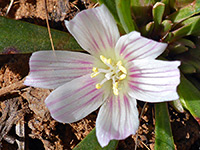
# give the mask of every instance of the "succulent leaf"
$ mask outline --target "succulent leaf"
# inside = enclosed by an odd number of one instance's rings
[[[40,26],[21,21],[9,19],[4,17],[0,17],[0,37],[1,41],[0,48],[0,53],[10,48],[13,48],[23,53],[29,53],[40,50],[52,50],[51,44],[50,42],[47,28]],[[53,29],[51,29],[52,38],[54,43],[55,49],[63,50],[65,49],[73,51],[81,51],[82,49],[76,41],[70,34]]]
[[[171,127],[170,123],[168,110],[167,103],[157,103],[159,104],[155,104],[155,118],[156,122],[155,127],[155,150],[175,150],[173,138],[172,134]]]
[[[186,6],[177,11],[176,11],[172,14],[169,16],[169,18],[173,23],[179,23],[184,20],[187,19],[192,16],[196,14],[200,13],[200,2],[199,0],[195,0],[195,1],[191,3],[191,2]]]
[[[100,4],[105,4],[106,6],[112,14],[115,19],[115,20],[120,26],[120,22],[117,12],[115,0],[98,0]]]
[[[110,141],[110,142],[106,147],[102,148],[99,144],[96,137],[96,129],[94,128],[79,144],[74,148],[72,149],[75,150],[95,150],[93,149],[98,150],[115,150],[118,144],[118,142],[119,141],[115,140]]]
[[[169,32],[171,29],[173,24],[172,23],[170,20],[164,20],[162,23],[161,27],[162,29],[162,33],[161,31],[162,35],[163,36],[165,36],[168,32],[169,34]]]
[[[185,74],[192,74],[197,72],[195,67],[192,65],[188,63],[184,62],[183,61],[180,67],[181,72]]]
[[[178,88],[178,92],[180,97],[181,102],[185,108],[189,110],[192,115],[194,116],[197,121],[199,121],[200,117],[200,93],[198,89],[189,81],[182,75],[181,79],[181,83]]]
[[[171,41],[176,39],[176,40],[181,38],[182,37],[190,35],[196,35],[200,34],[199,26],[200,24],[200,16],[194,16],[196,17],[192,17],[186,20],[181,23],[181,27],[173,31],[174,38],[172,39],[171,40]]]
[[[132,10],[136,23],[141,26],[145,26],[147,23],[151,21],[152,17],[151,10],[154,3],[155,3],[154,0],[150,1],[151,0],[131,0],[131,4]],[[145,20],[144,18],[145,15]]]
[[[141,31],[144,36],[147,36],[151,34],[154,28],[154,22],[149,22],[147,25],[141,28]]]
[[[188,49],[188,48],[181,44],[177,42],[172,43],[174,44],[169,45],[168,49],[169,48],[170,49],[170,53],[171,55],[175,55],[183,53],[189,50]]]
[[[191,48],[196,48],[195,44],[193,44],[195,43],[190,40],[183,38],[180,39],[176,42],[182,43],[180,44],[187,46]]]
[[[122,0],[115,0],[117,12],[121,23],[126,33],[128,33],[135,30],[139,30],[137,28],[137,26],[133,19],[132,20],[131,11],[131,6],[130,8],[131,1],[129,0],[124,1]]]
[[[152,14],[153,12],[153,19],[155,24],[155,28],[156,27],[161,24],[163,16],[165,9],[165,4],[160,2],[157,2],[153,7]]]
[[[183,8],[184,7],[193,2],[195,1],[193,0],[174,0],[173,7],[177,9]]]

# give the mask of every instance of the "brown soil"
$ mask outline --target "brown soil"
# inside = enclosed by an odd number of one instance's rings
[[[54,150],[71,149],[77,145],[95,126],[95,121],[98,111],[96,111],[80,121],[70,124],[61,124],[52,119],[44,103],[45,99],[51,91],[38,88],[27,87],[22,84],[25,77],[29,71],[28,62],[31,54],[10,54],[8,55],[0,55],[0,149],[5,150],[16,150],[17,148],[24,147],[31,150]],[[174,137],[175,145],[178,150],[196,150],[200,149],[200,127],[194,118],[187,112],[181,114],[176,112],[173,108],[169,107],[170,112],[172,129]],[[63,19],[70,19],[78,12],[96,5],[88,0],[48,0],[47,7],[51,27],[61,30],[65,30],[65,28],[62,24]],[[19,0],[14,2],[9,12],[8,12],[7,17],[24,20],[35,24],[46,25],[45,19],[46,15],[44,0]],[[153,104],[148,104],[141,119],[138,134],[138,149],[141,150],[149,148],[153,150],[154,148],[155,137],[154,132],[154,123],[155,125]],[[117,149],[120,150],[133,150],[135,146],[135,142],[136,136],[131,136],[126,139],[119,142]],[[5,17],[10,2],[9,0],[0,0],[0,15]],[[139,102],[138,107],[140,113],[144,103]]]

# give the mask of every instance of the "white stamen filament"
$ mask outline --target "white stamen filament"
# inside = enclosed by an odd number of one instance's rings
[[[127,71],[125,67],[122,66],[122,61],[118,61],[116,64],[112,63],[112,60],[110,58],[108,59],[102,55],[100,55],[100,58],[103,63],[108,67],[108,69],[104,69],[95,67],[93,67],[93,73],[91,75],[92,78],[95,77],[101,73],[105,74],[105,77],[100,83],[96,84],[96,88],[99,89],[100,89],[105,82],[111,79],[112,81],[112,83],[113,87],[112,87],[114,95],[118,95],[119,93],[119,91],[118,86],[120,81],[125,79],[127,75]]]

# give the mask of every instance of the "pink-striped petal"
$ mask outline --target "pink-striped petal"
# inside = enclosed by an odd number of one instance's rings
[[[128,61],[132,61],[138,59],[154,59],[164,52],[165,48],[166,50],[167,45],[166,43],[162,43],[151,40],[141,36],[139,32],[134,31],[130,33],[123,36],[121,36],[116,45],[116,47],[115,49],[117,54],[124,59]]]
[[[50,112],[52,117],[56,120],[60,122],[67,123],[69,123],[77,121],[83,118],[98,108],[104,101],[107,97],[108,96],[108,92],[104,92],[103,88],[99,89],[96,89],[95,84],[96,86],[97,81],[89,76],[91,75],[85,75],[85,76],[72,80],[72,81],[65,84],[56,89],[46,98],[45,102]]]
[[[85,54],[76,52],[58,51],[52,52],[54,51],[38,51],[40,52],[35,52],[31,57],[29,62],[30,68],[30,73],[26,78],[26,79],[24,83],[25,85],[43,88],[53,89],[66,83],[67,82],[84,75],[92,72],[92,66],[95,58],[90,55]]]
[[[81,46],[84,49],[93,55],[97,55],[99,59],[99,53],[104,53],[105,56],[105,51],[114,51],[114,48],[116,43],[119,38],[119,32],[115,21],[113,17],[105,5],[101,5],[100,7],[90,9],[82,11],[75,16],[71,21],[65,21],[65,24],[70,33],[72,34]]]
[[[173,61],[173,62],[157,60],[136,60],[134,61],[129,63],[129,72],[128,76],[129,90],[129,94],[136,99],[148,102],[160,102],[174,100],[178,99],[179,97],[177,93],[177,87],[180,82],[180,73],[178,67],[181,63],[178,61]]]
[[[138,115],[138,111],[136,105],[136,100],[127,95],[125,95],[121,94],[117,96],[111,95],[108,99],[103,105],[100,109],[97,119],[96,124],[96,132],[97,138],[99,142],[102,147],[106,146],[109,142],[109,141],[113,139],[120,140],[127,138],[130,134],[135,134],[137,129],[138,129],[139,124]]]

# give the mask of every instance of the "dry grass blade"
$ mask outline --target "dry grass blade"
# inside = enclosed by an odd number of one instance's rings
[[[14,0],[11,0],[7,10],[6,12],[6,16],[8,14],[14,2]]]
[[[47,0],[44,0],[45,7],[46,15],[46,19],[47,27],[48,31],[51,44],[52,50],[55,51],[55,50],[52,37],[50,28],[48,19],[48,15],[47,4]]]

